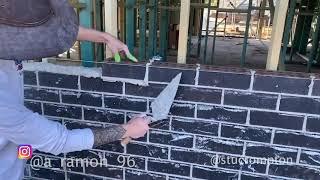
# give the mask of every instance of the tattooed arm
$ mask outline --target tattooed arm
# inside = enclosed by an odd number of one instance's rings
[[[92,146],[96,147],[102,145],[119,140],[119,139],[123,138],[126,132],[125,127],[124,129],[123,125],[113,125],[115,126],[110,126],[106,128],[100,128],[92,129],[94,136],[94,145]]]
[[[110,126],[106,128],[100,128],[92,129],[92,131],[94,135],[94,145],[92,146],[96,147],[102,145],[119,140],[126,137],[137,138],[143,137],[149,129],[148,122],[149,124],[149,122],[148,118],[144,117],[135,117],[126,124],[120,125],[116,125]]]

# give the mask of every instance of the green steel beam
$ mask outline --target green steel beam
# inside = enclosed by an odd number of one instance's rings
[[[201,48],[202,36],[203,21],[203,12],[204,12],[202,8],[200,11],[201,14],[200,19],[200,28],[198,34],[198,38],[197,45],[198,43],[197,52],[197,57],[200,57]]]
[[[268,0],[269,4],[270,12],[271,17],[270,17],[273,22],[274,16],[275,9],[274,0]]]
[[[188,37],[189,35],[188,42],[188,46],[187,57],[190,57],[191,53],[192,39],[192,35],[194,31],[194,26],[193,22],[194,24],[195,8],[190,7],[190,15],[189,28]]]
[[[129,49],[129,51],[133,53],[134,52],[135,38],[135,8],[134,10],[135,2],[137,1],[133,0],[126,0],[126,35],[126,43]]]
[[[285,29],[282,42],[283,46],[280,55],[280,60],[279,69],[282,71],[286,70],[285,69],[285,64],[288,44],[290,39],[290,35],[292,27],[293,20],[295,12],[295,8],[296,6],[297,0],[291,0],[290,3],[289,10],[286,21]]]
[[[139,60],[142,61],[146,60],[146,2],[147,4],[146,0],[139,0]]]
[[[165,61],[166,59],[167,53],[166,55],[168,44],[168,35],[169,17],[169,11],[166,9],[161,9],[160,26],[160,53],[159,53],[163,58]],[[167,0],[162,0],[161,3],[162,6],[167,6],[169,5],[169,1]]]
[[[95,28],[100,31],[103,31],[103,25],[102,18],[103,20],[102,13],[102,0],[95,0],[95,26],[96,26]],[[95,44],[95,53],[97,61],[104,61],[104,45],[100,43],[98,44],[99,43]]]
[[[314,30],[312,34],[313,34],[312,39],[313,40],[312,43],[312,47],[311,52],[309,57],[308,66],[308,72],[311,72],[311,69],[312,65],[314,62],[316,58],[318,49],[319,47],[319,41],[320,25],[320,16],[317,16],[316,21],[315,29]]]
[[[309,39],[310,32],[311,30],[312,18],[308,16],[301,15],[298,17],[296,31],[294,39],[293,52],[291,53],[296,53],[294,52],[299,51],[300,54],[306,55],[307,51],[307,47]],[[301,6],[299,10],[300,12],[305,11],[306,6],[307,8],[307,10],[310,11],[314,11],[316,4],[317,0],[303,0],[301,4]]]
[[[210,19],[210,14],[211,0],[209,0],[208,7],[207,6],[208,11],[207,14],[206,29],[205,41],[204,52],[203,63],[206,63],[207,62],[206,57],[207,59],[207,49],[208,41],[209,29],[208,31]]]
[[[80,43],[80,54],[82,61],[82,65],[86,67],[93,67],[94,65],[94,45],[92,42],[84,41]],[[83,8],[80,10],[79,17],[79,23],[82,27],[91,28],[92,28],[93,23],[92,18],[93,20],[92,13],[93,9],[92,2],[91,0],[79,0],[79,3],[83,3],[85,4],[85,8]]]
[[[240,62],[242,68],[245,64],[246,54],[247,50],[248,42],[249,31],[251,18],[252,4],[252,0],[249,0],[249,4],[247,16],[246,25],[244,40],[243,44],[243,48],[241,57]]]
[[[148,55],[147,57],[148,59],[155,55],[156,55],[156,51],[157,33],[157,26],[156,22],[157,16],[157,0],[149,0],[149,23],[148,30],[149,28],[148,46]]]
[[[212,45],[212,51],[211,60],[210,64],[213,64],[214,62],[214,56],[215,52],[214,54],[215,50],[216,38],[217,31],[219,12],[220,11],[216,10],[215,23],[214,29],[214,33]],[[217,0],[217,8],[219,8],[220,2],[220,0]]]

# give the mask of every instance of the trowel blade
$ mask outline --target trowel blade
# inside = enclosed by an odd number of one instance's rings
[[[151,104],[152,111],[153,117],[153,121],[155,121],[162,120],[167,118],[169,112],[172,105],[177,92],[181,77],[182,73],[179,73],[166,87]]]

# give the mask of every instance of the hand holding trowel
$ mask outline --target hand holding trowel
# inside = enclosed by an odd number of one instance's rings
[[[149,124],[150,126],[159,121],[162,120],[166,119],[170,110],[171,106],[172,105],[177,92],[181,77],[181,73],[174,78],[158,96],[151,104],[152,112],[152,117],[144,116],[144,117],[151,122]],[[131,140],[131,139],[132,138],[128,137],[120,141],[123,146],[128,144]]]

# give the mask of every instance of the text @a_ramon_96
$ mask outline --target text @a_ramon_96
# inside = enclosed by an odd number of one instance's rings
[[[40,155],[34,155],[30,160],[30,167],[35,170],[39,170],[41,168],[53,168],[56,166],[71,168],[84,167],[107,167],[110,165],[107,158],[99,157],[101,158],[74,158],[76,157],[68,158],[53,158],[47,157]],[[118,166],[134,167],[136,164],[135,159],[129,156],[119,155],[117,159]]]

